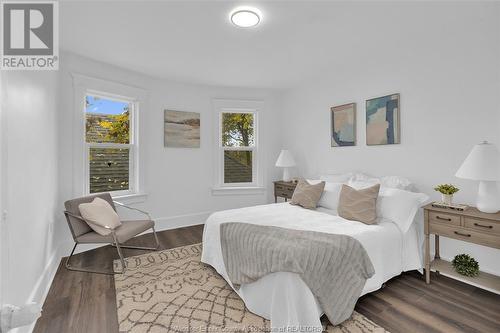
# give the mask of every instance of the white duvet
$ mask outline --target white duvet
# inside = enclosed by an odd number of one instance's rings
[[[379,289],[384,282],[404,271],[422,268],[422,235],[418,227],[419,223],[414,223],[404,235],[393,221],[379,220],[377,224],[369,225],[354,221],[350,221],[334,215],[332,211],[325,209],[310,210],[284,203],[243,208],[217,212],[211,215],[207,220],[204,227],[202,261],[212,266],[230,283],[223,260],[220,242],[220,224],[227,222],[240,222],[322,232],[327,233],[349,235],[361,242],[368,254],[375,269],[375,275],[366,282],[362,295]],[[298,331],[321,331],[320,318],[323,312],[316,299],[297,273],[277,272],[266,276],[251,284],[242,285],[237,292],[251,312],[271,320],[272,329]]]

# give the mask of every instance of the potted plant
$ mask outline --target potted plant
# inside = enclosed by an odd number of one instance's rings
[[[442,202],[446,204],[451,205],[453,200],[453,194],[459,191],[459,188],[458,188],[451,184],[440,184],[435,187],[434,190],[440,192],[442,195]]]
[[[466,254],[460,254],[456,256],[455,256],[453,260],[452,259],[452,264],[455,269],[459,274],[470,277],[474,277],[478,275],[479,273],[479,265],[477,261],[472,257]]]

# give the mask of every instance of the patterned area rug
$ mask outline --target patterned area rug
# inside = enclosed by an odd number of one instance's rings
[[[211,267],[200,262],[201,244],[191,245],[127,258],[127,269],[125,273],[115,275],[119,328],[121,332],[153,333],[158,332],[266,332],[270,331],[268,321],[248,311],[243,302],[222,277]],[[325,331],[331,333],[387,333],[387,331],[355,311],[351,318],[340,325],[335,327],[324,322]],[[120,265],[117,260],[114,265]]]

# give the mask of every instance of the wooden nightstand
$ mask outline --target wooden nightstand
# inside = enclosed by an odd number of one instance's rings
[[[479,211],[474,207],[470,207],[463,211],[433,207],[431,203],[424,207],[425,258],[425,273],[426,283],[430,284],[430,271],[434,270],[448,276],[500,294],[500,277],[490,274],[482,272],[476,277],[472,278],[458,274],[449,262],[444,260],[440,259],[439,246],[439,237],[442,236],[490,247],[500,249],[500,213],[493,214],[483,213]],[[432,262],[430,256],[430,244],[429,239],[430,234],[435,234],[435,256]]]
[[[290,200],[292,196],[297,184],[292,182],[278,181],[274,181],[274,188],[275,204],[277,201],[278,197],[281,197],[285,199],[285,203],[289,198]]]

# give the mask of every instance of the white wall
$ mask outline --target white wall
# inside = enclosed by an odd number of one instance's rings
[[[3,302],[21,305],[28,301],[39,301],[46,290],[48,273],[57,257],[57,242],[54,238],[54,226],[57,219],[56,211],[58,192],[58,145],[57,141],[58,129],[57,113],[58,107],[58,73],[37,71],[2,72],[3,121],[2,134],[2,156],[5,162],[5,177],[2,183],[4,190],[3,207],[7,212],[8,272]]]
[[[267,203],[272,198],[271,181],[279,178],[279,171],[273,165],[279,153],[281,138],[276,130],[280,120],[280,105],[276,92],[268,90],[202,86],[170,82],[154,78],[68,53],[62,53],[61,76],[62,98],[60,121],[59,125],[61,129],[60,152],[61,199],[66,200],[80,194],[72,185],[72,179],[80,176],[73,174],[71,150],[71,140],[74,127],[72,121],[74,109],[71,72],[146,89],[149,101],[141,109],[141,120],[140,149],[145,168],[143,172],[145,177],[144,192],[148,193],[146,201],[135,206],[151,212],[160,229],[171,228],[181,225],[203,223],[209,213],[218,210]],[[261,152],[265,171],[264,178],[267,191],[260,194],[221,196],[212,195],[211,189],[214,184],[213,160],[214,135],[212,98],[256,100],[264,100],[264,109],[261,113],[261,139],[263,143]],[[197,112],[201,113],[201,149],[184,149],[164,148],[163,143],[163,109]],[[70,240],[66,226],[60,225],[62,232],[61,239]]]
[[[5,169],[4,162],[5,164],[4,154],[4,144],[6,141],[5,131],[6,131],[4,116],[5,112],[3,110],[5,106],[5,101],[3,87],[4,85],[2,72],[0,72],[0,305],[4,303],[4,297],[6,286],[7,271],[8,267],[7,262],[8,259],[7,254],[8,248],[7,243],[8,239],[7,234],[6,224],[3,219],[3,212],[5,193],[5,188],[3,185],[5,177]]]
[[[376,28],[380,39],[364,42],[360,53],[350,53],[340,65],[332,67],[284,95],[284,135],[286,146],[296,155],[299,165],[298,172],[304,176],[315,176],[323,173],[353,170],[363,171],[376,175],[401,175],[409,177],[422,190],[438,200],[438,196],[432,189],[435,184],[450,182],[462,188],[455,197],[457,202],[473,203],[477,189],[476,182],[454,178],[454,174],[474,144],[484,140],[500,143],[500,106],[498,98],[500,90],[500,29],[498,4],[462,4],[458,5],[404,4],[391,4],[372,6],[360,6],[355,16],[356,30],[369,30],[371,26],[363,26],[364,22],[373,22],[372,18],[391,12],[390,20],[382,20]],[[401,93],[401,145],[365,146],[365,99],[390,94]],[[330,148],[330,106],[357,102],[357,147]],[[484,270],[500,274],[500,251],[480,246],[468,245],[462,242],[443,239],[442,256],[449,258],[460,252],[468,252],[477,258]]]
[[[6,175],[4,207],[9,213],[9,283],[4,301],[19,304],[39,297],[50,278],[50,269],[71,243],[69,231],[62,217],[62,202],[79,194],[73,186],[74,173],[72,156],[73,118],[74,110],[71,72],[144,88],[148,93],[148,104],[142,111],[141,151],[144,163],[146,201],[136,205],[151,212],[161,228],[171,228],[181,225],[203,222],[208,213],[218,210],[266,203],[272,200],[271,181],[280,178],[280,171],[273,166],[283,143],[291,149],[299,163],[298,172],[304,176],[350,170],[362,170],[375,175],[399,174],[409,177],[425,192],[437,198],[431,187],[437,183],[453,182],[463,189],[455,196],[459,202],[473,202],[477,185],[472,182],[456,179],[454,173],[474,143],[486,138],[500,144],[500,117],[498,96],[500,91],[500,29],[498,4],[433,5],[407,4],[398,7],[394,3],[359,7],[352,25],[359,31],[370,30],[373,17],[383,17],[390,11],[392,19],[380,21],[379,39],[363,41],[353,33],[352,45],[361,45],[360,51],[338,57],[332,54],[332,67],[304,81],[302,85],[283,94],[270,90],[204,86],[170,82],[63,52],[60,72],[3,72],[3,125],[3,155]],[[213,110],[211,102],[213,98],[263,100],[265,105],[261,121],[266,192],[262,194],[223,196],[212,196],[214,156]],[[365,146],[364,100],[394,92],[401,93],[402,145],[369,147]],[[163,148],[163,109],[201,112],[201,149]],[[330,148],[330,106],[351,102],[358,102],[358,147]],[[478,258],[483,269],[500,274],[499,251],[449,240],[443,240],[442,256],[449,257],[464,250]]]
[[[141,155],[145,162],[145,181],[143,189],[147,194],[146,201],[136,205],[151,212],[158,224],[158,229],[173,228],[184,225],[203,223],[209,213],[218,210],[267,203],[272,199],[271,181],[279,177],[279,171],[273,165],[281,147],[279,136],[273,134],[280,121],[280,102],[275,92],[267,90],[200,86],[168,82],[62,52],[61,70],[57,72],[27,71],[23,72],[2,72],[2,97],[1,140],[3,164],[0,170],[6,176],[2,178],[2,208],[8,211],[8,223],[2,227],[1,242],[7,241],[8,252],[1,251],[1,255],[8,254],[6,269],[2,268],[2,282],[6,282],[1,302],[21,305],[30,301],[42,302],[60,259],[72,247],[70,234],[63,216],[63,201],[80,194],[73,187],[73,178],[80,176],[73,173],[72,142],[74,105],[71,72],[142,88],[148,92],[148,101],[141,111]],[[266,143],[261,152],[265,172],[264,176],[266,191],[259,194],[224,196],[212,196],[213,174],[213,98],[253,100],[263,100],[265,107],[261,114],[261,140]],[[171,149],[163,147],[163,109],[201,112],[201,149]]]

